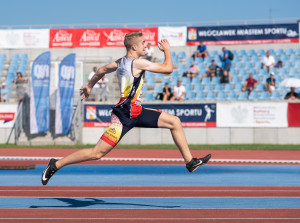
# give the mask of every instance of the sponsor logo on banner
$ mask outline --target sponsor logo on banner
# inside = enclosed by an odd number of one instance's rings
[[[103,30],[103,35],[105,38],[106,39],[105,44],[108,46],[123,46],[124,39],[126,34],[130,32],[128,29],[122,30],[124,29],[106,29],[108,30]]]
[[[186,104],[184,105],[178,104],[147,105],[148,108],[156,109],[178,117],[181,119],[183,127],[216,127],[216,103],[211,103],[209,104]],[[96,106],[89,105],[85,105],[85,112],[84,127],[106,127],[110,125],[111,114],[113,105],[94,105]]]
[[[13,126],[17,111],[17,105],[6,105],[4,104],[0,106],[0,128],[12,128]]]
[[[78,47],[100,47],[101,45],[101,29],[87,29],[85,30],[78,30],[80,33],[80,31],[82,32],[81,35],[78,35],[79,39],[80,38],[77,44],[75,45]]]
[[[159,33],[159,40],[163,39],[167,39],[169,42],[171,46],[184,46],[186,45],[187,33],[187,27],[159,27],[158,31]]]
[[[288,106],[288,126],[291,127],[300,127],[300,103],[289,103]]]
[[[142,31],[144,38],[146,43],[151,43],[152,46],[157,46],[158,44],[158,28],[156,27],[152,28],[143,28]]]
[[[73,47],[74,35],[73,36],[74,32],[73,29],[51,29],[50,32],[50,47]]]
[[[230,44],[254,44],[277,43],[284,43],[299,42],[299,26],[295,23],[293,24],[275,24],[253,25],[222,26],[192,27],[188,27],[187,45],[197,45],[200,40],[205,42],[207,45]],[[196,39],[193,33],[196,28]]]
[[[17,29],[15,30],[0,30],[0,48],[8,48],[12,49],[27,48],[48,48],[49,46],[49,29]]]
[[[283,102],[279,103],[254,103],[240,102],[238,103],[218,103],[217,110],[217,127],[287,127],[287,103]]]
[[[96,115],[96,106],[86,106],[86,119],[89,120],[95,120],[97,118]]]

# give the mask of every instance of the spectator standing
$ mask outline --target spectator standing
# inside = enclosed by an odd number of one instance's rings
[[[263,63],[262,61],[263,67],[265,70],[266,68],[268,73],[270,70],[271,69],[272,69],[275,64],[275,61],[273,56],[271,54],[270,56],[270,51],[267,51],[267,55],[263,58]]]
[[[203,58],[204,61],[204,58],[208,56],[207,48],[205,44],[204,45],[203,41],[198,42],[201,44],[197,47],[196,51],[193,56],[194,60],[196,57],[200,57]]]
[[[0,102],[1,102],[4,103],[2,102],[7,102],[7,98],[8,94],[5,82],[3,83],[2,84],[0,91]]]
[[[222,75],[220,79],[220,82],[223,83],[229,83],[231,80],[231,76],[230,72],[231,64],[230,54],[229,50],[227,50],[224,46],[222,49],[223,53],[224,54],[219,56],[219,57],[222,62]]]
[[[299,100],[299,94],[295,92],[295,88],[293,87],[291,87],[291,91],[287,93],[284,99],[287,100]]]
[[[215,60],[213,60],[212,59],[211,64],[208,68],[207,72],[204,75],[203,73],[203,77],[208,77],[212,78],[213,77],[218,76],[220,68],[217,64],[216,66]]]
[[[96,83],[93,88],[91,92],[90,96],[88,100],[91,101],[97,101],[99,100],[98,97],[100,89],[100,87],[99,83]],[[96,72],[97,71],[97,67],[93,67],[93,71],[89,74],[88,79],[88,81],[90,81]]]
[[[154,48],[152,47],[150,41],[147,45],[146,49],[145,50],[145,59],[150,60],[148,61],[152,61],[154,56]]]
[[[270,77],[266,79],[265,88],[270,94],[275,90],[275,86],[276,80],[274,77],[274,72],[271,72],[270,75]]]
[[[108,84],[109,82],[108,78],[106,78],[105,74],[98,82],[98,83],[100,87],[100,101],[107,101],[109,92],[109,88]]]
[[[244,85],[242,89],[243,92],[248,91],[248,94],[250,94],[257,85],[258,83],[259,85],[259,81],[257,81],[257,80],[253,78],[253,74],[251,72],[249,75],[249,78],[247,78]]]
[[[187,77],[189,78],[193,78],[198,76],[200,72],[200,70],[198,66],[193,62],[192,63],[192,64],[189,68],[187,72]]]
[[[171,101],[178,100],[176,101],[180,101],[184,100],[185,92],[185,87],[181,85],[181,83],[179,80],[177,83],[177,86],[174,87],[174,93],[172,99],[171,97]]]
[[[162,95],[162,99],[163,101],[167,101],[171,99],[173,95],[171,89],[172,88],[170,88],[168,83],[165,83],[165,85],[163,89]]]
[[[16,93],[18,101],[19,102],[21,102],[24,96],[25,92],[25,82],[26,84],[28,80],[25,76],[24,78],[21,72],[17,72],[16,75],[17,73],[17,79],[14,81],[16,85]]]

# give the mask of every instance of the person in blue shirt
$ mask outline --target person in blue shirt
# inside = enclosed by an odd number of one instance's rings
[[[219,56],[219,57],[222,62],[222,70],[221,83],[229,83],[231,80],[230,67],[231,69],[231,60],[229,58],[229,52],[224,46],[222,49],[223,53],[224,54]]]
[[[193,56],[194,60],[196,57],[200,57],[204,59],[204,58],[208,56],[207,48],[205,44],[204,45],[203,41],[200,41],[200,45],[198,45],[197,49]]]

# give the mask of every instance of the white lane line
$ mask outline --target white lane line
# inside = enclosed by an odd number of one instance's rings
[[[300,160],[271,160],[251,159],[212,159],[209,161],[213,162],[232,163],[275,163],[294,164],[300,164]],[[98,161],[133,161],[160,162],[183,162],[183,159],[179,158],[102,158],[102,159]],[[31,160],[48,160],[52,158],[60,159],[63,157],[48,157],[18,156],[0,156],[0,160],[24,160],[22,161]]]

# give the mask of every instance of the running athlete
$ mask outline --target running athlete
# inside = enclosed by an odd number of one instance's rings
[[[210,154],[202,158],[193,158],[190,152],[182,126],[179,118],[158,110],[145,108],[141,106],[141,91],[143,83],[144,72],[147,71],[158,73],[170,74],[173,70],[173,66],[172,61],[169,42],[165,39],[161,40],[158,45],[159,49],[164,52],[165,60],[163,64],[153,63],[147,60],[138,58],[145,55],[146,44],[142,33],[137,32],[126,34],[124,42],[127,52],[125,56],[98,69],[96,73],[85,87],[81,89],[82,93],[82,100],[88,98],[92,88],[105,74],[116,71],[119,83],[121,97],[119,103],[116,104],[112,111],[111,120],[111,124],[101,137],[95,147],[91,149],[81,149],[59,160],[51,159],[48,165],[42,175],[42,184],[46,185],[53,174],[58,170],[67,165],[92,160],[97,160],[103,157],[114,148],[119,141],[128,131],[134,127],[157,128],[166,128],[170,130],[175,143],[179,149],[186,164],[186,168],[191,172],[195,171],[198,167],[208,162],[211,157]]]

